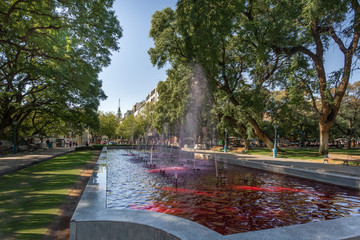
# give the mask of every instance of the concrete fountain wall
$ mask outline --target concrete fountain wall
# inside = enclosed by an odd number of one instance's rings
[[[330,240],[335,239],[360,240],[360,217],[348,217],[339,219],[320,222],[297,225],[272,229],[229,235],[224,236],[206,227],[191,221],[171,215],[149,211],[124,209],[124,210],[106,208],[106,176],[107,178],[106,164],[107,148],[105,147],[100,155],[93,174],[89,181],[73,216],[70,225],[70,240],[115,239],[128,240],[174,240],[178,239],[191,240],[232,240],[255,239],[275,239],[279,240],[286,239],[322,239]],[[215,154],[189,152],[180,154],[186,154],[186,157],[195,156],[199,158],[213,158]],[[223,156],[216,160],[229,161],[236,163],[242,163]],[[260,164],[252,167],[260,168]],[[284,168],[280,172],[285,174]],[[265,169],[275,171],[278,169]]]

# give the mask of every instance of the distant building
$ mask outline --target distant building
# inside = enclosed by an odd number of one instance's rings
[[[133,109],[134,113],[134,117],[135,116],[142,113],[144,111],[146,104],[153,103],[157,102],[159,97],[157,90],[157,87],[155,87],[147,96],[143,102],[135,104]]]
[[[124,114],[124,118],[122,119],[125,119],[129,116],[133,114],[133,111],[132,110],[129,110]]]
[[[140,103],[137,103],[134,105],[132,110],[134,114],[134,116],[138,115],[140,113],[141,109],[144,105],[145,101],[141,101]]]
[[[142,101],[135,104],[134,105],[132,109],[133,110],[128,110],[124,115],[124,119],[128,116],[134,114],[132,115],[136,116],[144,111],[146,104],[150,103],[154,103],[158,101],[159,96],[157,91],[157,87],[155,87],[147,96],[145,100]],[[119,104],[118,115],[119,117],[119,112],[121,115],[120,106],[120,101],[119,99]]]
[[[156,86],[146,98],[145,103],[149,103],[151,102],[153,103],[158,101],[158,97],[159,97],[157,90],[157,88]]]

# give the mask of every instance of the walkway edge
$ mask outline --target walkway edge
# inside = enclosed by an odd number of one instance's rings
[[[10,166],[4,169],[0,170],[0,177],[4,176],[5,175],[13,173],[22,169],[24,169],[37,164],[54,158],[60,156],[65,155],[69,153],[73,152],[76,150],[72,150],[68,151],[64,151],[50,155],[46,157],[33,160],[26,161],[25,163],[18,163],[13,165],[15,166]],[[14,158],[14,162],[17,162],[16,158],[15,160]],[[21,158],[21,157],[22,156],[18,157]]]

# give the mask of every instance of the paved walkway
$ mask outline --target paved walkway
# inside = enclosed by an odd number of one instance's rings
[[[319,162],[302,160],[294,159],[274,158],[266,156],[239,154],[235,155],[240,159],[244,159],[249,161],[265,163],[267,164],[284,166],[293,168],[297,168],[314,171],[319,173],[331,173],[336,174],[356,177],[360,177],[360,166],[344,166],[341,161],[332,164]]]
[[[12,153],[0,156],[0,177],[6,174],[11,173],[16,171],[30,166],[45,160],[47,160],[57,156],[65,154],[69,152],[74,151],[74,148],[64,147],[65,148],[45,149],[39,149],[33,152],[27,151],[14,154]]]

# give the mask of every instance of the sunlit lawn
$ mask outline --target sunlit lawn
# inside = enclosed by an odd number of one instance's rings
[[[18,171],[18,172],[0,177],[0,239],[42,239],[47,230],[48,225],[53,221],[58,211],[61,204],[65,199],[69,192],[72,185],[76,183],[81,173],[81,167],[92,159],[92,152],[75,152],[49,160],[28,168]]]
[[[302,148],[282,148],[283,152],[278,152],[277,157],[280,158],[288,158],[304,160],[311,160],[322,161],[323,157],[323,156],[319,155],[318,150],[318,148],[311,148],[306,149]],[[329,149],[329,153],[349,154],[351,155],[355,154],[356,155],[360,154],[360,150],[358,149]],[[246,154],[262,155],[271,156],[273,155],[272,151],[271,151],[267,149],[253,149],[246,152]]]

